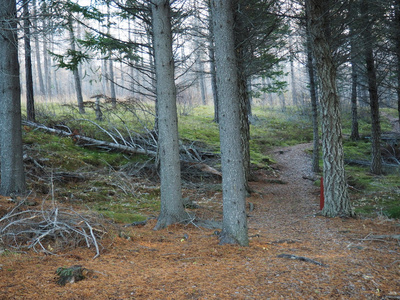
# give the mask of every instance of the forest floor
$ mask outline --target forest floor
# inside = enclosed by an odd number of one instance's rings
[[[198,228],[192,224],[172,226],[164,230],[154,231],[155,220],[150,220],[145,226],[121,227],[119,233],[112,234],[100,241],[103,248],[101,255],[95,259],[93,249],[79,248],[64,251],[55,256],[33,253],[4,252],[0,257],[0,299],[400,299],[400,242],[394,236],[400,234],[399,222],[382,217],[372,219],[360,218],[326,218],[319,215],[319,190],[311,179],[318,179],[309,171],[311,163],[306,151],[311,148],[311,143],[273,150],[271,155],[276,162],[269,171],[261,170],[256,174],[256,181],[250,183],[254,193],[247,199],[248,203],[250,246],[246,247],[230,245],[218,246],[218,238],[213,229]],[[220,221],[222,214],[221,192],[185,189],[185,194],[189,195],[200,207],[193,210],[197,217]],[[86,279],[63,286],[58,286],[56,271],[58,267],[68,267],[79,264],[92,271]],[[5,206],[8,199],[0,198],[0,205]]]

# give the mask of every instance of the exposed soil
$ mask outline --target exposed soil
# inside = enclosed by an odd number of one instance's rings
[[[274,150],[275,170],[270,172],[260,171],[256,175],[258,181],[250,183],[254,193],[248,198],[250,247],[242,247],[230,245],[218,246],[218,238],[211,229],[202,229],[192,225],[176,225],[160,231],[152,231],[156,220],[152,220],[142,227],[123,227],[101,242],[104,248],[100,256],[93,260],[94,250],[81,248],[62,252],[57,257],[31,252],[23,254],[4,252],[0,257],[0,299],[7,299],[400,299],[400,241],[390,236],[400,234],[400,223],[383,218],[369,219],[354,219],[326,218],[318,215],[319,207],[319,192],[313,181],[318,178],[309,171],[310,159],[305,151],[312,145],[306,144]],[[222,212],[221,193],[202,190],[184,190],[201,207],[192,211],[198,216],[220,221]],[[80,265],[93,271],[85,280],[63,286],[57,285],[56,269],[67,266]],[[5,207],[7,199],[1,198],[0,208]]]

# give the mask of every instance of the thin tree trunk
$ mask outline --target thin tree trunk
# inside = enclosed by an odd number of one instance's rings
[[[82,91],[81,82],[81,78],[80,78],[78,66],[77,66],[72,70],[73,72],[75,87],[75,89],[77,100],[79,111],[82,114],[86,113],[85,112],[83,101]],[[69,27],[70,43],[71,49],[72,51],[76,51],[75,38],[74,34],[73,21],[71,15],[69,18]]]
[[[154,0],[152,6],[153,30],[153,42],[155,57],[156,81],[157,101],[158,111],[159,147],[158,151],[160,159],[161,201],[161,209],[155,229],[161,229],[171,224],[184,221],[188,216],[185,211],[183,205],[181,191],[181,186],[178,133],[178,125],[176,101],[176,88],[174,80],[174,62],[172,48],[172,38],[170,18],[170,6],[168,0]]]
[[[51,99],[51,93],[50,72],[50,67],[49,60],[48,47],[47,38],[48,38],[46,33],[44,33],[43,36],[43,43],[42,47],[43,51],[43,58],[44,60],[43,65],[44,69],[45,89],[46,91],[45,96],[45,100],[48,101]],[[47,5],[45,1],[43,1],[42,7],[42,11],[43,15],[47,15]],[[48,30],[48,26],[46,18],[43,18],[42,22],[43,26],[42,27],[44,31]]]
[[[319,135],[318,112],[318,102],[316,90],[316,86],[315,79],[313,58],[312,51],[311,38],[309,30],[308,25],[306,25],[307,37],[307,67],[309,78],[309,86],[311,102],[312,110],[313,137],[313,144],[312,167],[312,171],[317,173],[320,172],[319,161],[320,157],[319,144]]]
[[[352,89],[351,94],[351,103],[352,121],[352,125],[350,139],[354,141],[360,139],[358,122],[358,116],[357,93],[358,80],[357,63],[357,47],[356,38],[354,27],[355,25],[351,23],[350,26],[350,41],[351,49],[350,48],[351,63]],[[350,14],[357,18],[357,10],[353,1],[350,5]]]
[[[25,0],[23,4],[24,29],[24,36],[25,58],[25,67],[26,89],[26,96],[27,118],[28,121],[35,121],[35,113],[34,98],[33,85],[32,66],[32,62],[30,36],[30,21],[29,4],[29,0]]]
[[[247,105],[247,113],[249,120],[250,120],[254,119],[251,117],[253,116],[252,113],[253,95],[252,94],[252,76],[247,76],[247,81],[246,85],[247,89],[246,91],[248,100]],[[250,121],[248,122],[252,123]]]
[[[114,73],[113,61],[110,57],[109,62],[109,75],[110,91],[112,107],[115,108],[116,108],[116,95]]]
[[[243,246],[248,246],[248,238],[247,217],[245,207],[245,197],[246,193],[241,140],[240,107],[239,81],[237,67],[234,32],[233,33],[234,20],[233,9],[231,0],[212,0],[211,2],[215,40],[216,69],[217,73],[218,95],[220,103],[219,110],[219,126],[221,146],[221,157],[223,181],[222,183],[223,195],[223,227],[220,237],[220,244],[233,243],[237,243]]]
[[[290,65],[290,75],[291,81],[290,79],[291,86],[292,98],[292,102],[295,107],[298,107],[299,103],[298,102],[297,92],[296,85],[295,71],[294,64],[294,55],[292,47],[292,40],[290,36],[289,39],[289,43],[290,59],[289,57]]]
[[[354,141],[355,140],[359,140],[360,138],[359,131],[358,118],[358,114],[357,93],[357,85],[358,87],[357,76],[358,78],[357,72],[356,61],[352,57],[351,61],[352,67],[351,66],[352,78],[352,82],[351,101],[352,123],[350,139]]]
[[[329,217],[344,216],[350,216],[352,213],[350,205],[344,166],[344,157],[338,93],[336,83],[336,67],[333,60],[332,51],[330,47],[329,17],[329,4],[324,0],[307,0],[306,4],[309,26],[318,75],[321,85],[322,97],[321,97],[322,131],[323,167],[324,176],[323,177],[325,205],[322,214]]]
[[[368,87],[369,95],[371,118],[371,151],[372,153],[370,170],[374,174],[378,175],[382,174],[382,159],[380,147],[381,139],[381,132],[379,110],[379,98],[378,94],[376,72],[373,51],[373,47],[372,26],[370,17],[368,19],[369,11],[368,1],[363,0],[361,7],[362,16],[366,22],[363,32],[365,58],[367,70]]]
[[[203,105],[207,105],[205,88],[204,71],[204,64],[201,59],[201,55],[199,53],[198,62],[198,68],[199,72],[198,76],[199,84],[200,91],[201,101]],[[197,51],[200,52],[200,50]]]
[[[216,69],[215,64],[215,53],[213,44],[211,44],[210,47],[209,53],[210,57],[210,63],[211,81],[212,93],[213,97],[214,109],[214,121],[215,123],[219,123],[219,105],[217,89]],[[210,41],[210,43],[213,43],[213,41]]]
[[[219,105],[217,89],[216,69],[215,64],[215,55],[214,36],[212,20],[212,12],[210,0],[207,1],[208,6],[209,18],[208,22],[209,30],[209,34],[208,38],[209,48],[210,69],[211,77],[211,85],[213,98],[214,108],[214,121],[215,123],[219,123]]]
[[[286,110],[286,100],[284,94],[281,92],[279,92],[278,97],[281,103],[281,109],[284,113]]]
[[[34,30],[34,39],[36,58],[36,63],[38,82],[39,82],[40,94],[45,97],[45,88],[43,78],[42,68],[40,54],[40,48],[38,36],[37,16],[36,0],[32,0],[33,11],[34,17],[32,21]]]
[[[109,76],[107,76],[110,86],[110,92],[112,107],[115,108],[116,108],[116,93],[115,88],[114,73],[114,69],[112,57],[112,53],[110,50],[109,57]],[[107,12],[108,34],[110,34],[111,23],[110,20],[110,6],[108,2],[107,7]]]
[[[396,0],[395,5],[395,23],[396,49],[397,69],[397,104],[399,123],[400,121],[400,0]]]
[[[3,0],[0,12],[0,37],[0,73],[0,144],[1,176],[0,193],[3,195],[9,195],[13,193],[21,194],[25,192],[25,178],[23,162],[21,119],[20,88],[18,53],[16,0]]]

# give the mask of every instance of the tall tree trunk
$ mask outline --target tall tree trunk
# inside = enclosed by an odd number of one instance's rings
[[[382,175],[382,159],[380,147],[381,141],[381,132],[379,110],[379,98],[378,94],[376,72],[373,51],[373,45],[374,43],[372,35],[372,29],[371,18],[368,18],[369,10],[368,0],[363,0],[361,7],[362,18],[366,21],[363,33],[365,59],[367,70],[368,85],[371,119],[371,151],[372,153],[370,170],[373,174]]]
[[[16,0],[3,0],[0,12],[0,38],[0,121],[0,146],[1,176],[0,193],[3,195],[9,195],[13,193],[21,193],[25,192],[25,179],[23,159],[21,123],[20,87],[19,72],[18,49]]]
[[[314,55],[316,62],[317,71],[321,86],[322,95],[321,100],[322,126],[323,169],[324,175],[323,179],[325,204],[322,214],[329,217],[342,216],[349,216],[352,214],[345,175],[343,146],[339,104],[339,98],[336,83],[336,67],[333,60],[332,51],[330,47],[329,16],[329,4],[324,0],[307,0],[306,4],[308,19],[308,24],[311,35]]]
[[[107,77],[110,85],[110,92],[112,107],[115,108],[116,108],[116,93],[115,88],[114,69],[112,57],[112,51],[110,51],[109,54],[109,73]],[[108,34],[110,34],[111,23],[110,20],[110,6],[108,1],[107,6],[107,16],[108,30]]]
[[[215,64],[215,53],[214,36],[212,20],[212,13],[211,4],[210,0],[208,0],[207,3],[208,4],[209,18],[208,22],[209,32],[208,40],[209,46],[210,71],[211,75],[211,85],[213,98],[214,108],[214,121],[215,123],[219,123],[219,105],[217,89],[216,69]]]
[[[396,49],[397,69],[397,105],[399,121],[400,123],[400,0],[396,0],[395,3],[395,27],[396,45]]]
[[[214,107],[214,121],[215,123],[219,123],[219,105],[217,89],[216,69],[215,64],[215,52],[212,38],[210,41],[210,47],[209,51],[210,61],[211,82],[212,91]]]
[[[215,37],[215,47],[218,95],[220,103],[219,110],[219,125],[221,148],[223,203],[223,227],[220,237],[220,244],[233,243],[237,243],[244,246],[248,246],[248,238],[247,217],[245,209],[245,197],[246,193],[241,140],[239,90],[239,82],[235,46],[235,39],[233,30],[234,22],[233,8],[231,0],[212,0],[211,2],[213,21],[213,26]]]
[[[73,72],[75,87],[75,89],[77,100],[79,112],[82,114],[86,113],[85,112],[83,101],[82,91],[81,80],[79,73],[78,65],[72,70]],[[70,44],[71,50],[75,52],[76,50],[75,38],[73,25],[73,21],[72,16],[70,16],[68,25],[69,25]]]
[[[202,50],[198,49],[198,56],[197,60],[198,70],[198,77],[199,85],[201,100],[202,105],[207,105],[205,88],[204,71],[204,64],[202,60],[201,51]]]
[[[354,140],[358,140],[360,139],[358,122],[358,114],[357,93],[357,88],[358,84],[357,79],[358,76],[357,71],[357,63],[355,58],[354,57],[354,50],[352,45],[351,53],[352,51],[351,57],[352,55],[351,62],[352,89],[351,92],[351,105],[352,119],[352,123],[350,139],[354,141]]]
[[[234,0],[235,9],[234,12],[234,27],[235,47],[237,64],[238,80],[239,88],[240,110],[241,138],[243,161],[243,165],[245,177],[245,186],[248,193],[252,192],[251,191],[248,183],[250,178],[250,146],[249,148],[250,135],[249,114],[251,110],[248,84],[250,76],[247,74],[246,65],[246,57],[250,57],[245,46],[247,35],[247,29],[242,21],[242,14],[240,13],[241,5],[238,0]]]
[[[115,108],[116,108],[116,94],[115,85],[114,72],[113,61],[111,57],[110,56],[109,63],[109,75],[110,91],[112,107]]]
[[[172,38],[170,18],[170,5],[168,0],[154,0],[152,6],[153,38],[153,42],[155,58],[156,82],[157,100],[158,111],[159,147],[158,151],[160,159],[161,199],[161,211],[155,229],[160,229],[174,223],[184,221],[188,216],[184,210],[181,193],[181,181],[179,151],[177,110],[176,101],[176,88],[174,80],[174,62],[172,48]]]
[[[203,47],[201,46],[201,42],[199,37],[195,37],[196,53],[196,62],[198,74],[197,79],[198,77],[198,82],[199,86],[201,101],[202,105],[207,105],[205,89],[204,71],[203,52]],[[199,17],[198,9],[196,3],[195,4],[196,13],[195,26],[195,30],[200,33],[201,29],[199,24],[199,20],[200,16]]]
[[[350,44],[351,50],[350,48],[351,76],[352,80],[351,101],[352,125],[350,139],[354,141],[360,139],[358,122],[358,107],[357,100],[358,96],[357,91],[358,82],[357,61],[358,48],[356,39],[357,39],[354,22],[351,22],[349,26],[350,26]],[[350,6],[350,14],[355,20],[358,15],[358,10],[355,1],[351,1]]]
[[[249,101],[248,94],[247,83],[247,79],[245,75],[244,64],[243,56],[239,55],[241,51],[236,48],[236,55],[241,58],[237,58],[237,63],[239,91],[240,111],[240,129],[241,139],[242,157],[245,180],[245,186],[247,193],[251,193],[250,187],[248,183],[250,178],[250,148],[249,144],[250,138],[250,128],[248,114]]]
[[[278,95],[278,97],[281,103],[281,109],[284,113],[286,110],[286,100],[284,94],[281,92],[279,92]]]
[[[41,61],[40,54],[40,48],[38,36],[37,16],[37,13],[36,0],[33,0],[32,2],[34,18],[32,19],[33,27],[35,32],[34,37],[35,50],[36,58],[36,63],[38,82],[39,82],[40,94],[45,97],[45,89],[43,77]]]
[[[290,78],[292,96],[292,100],[293,106],[297,107],[299,106],[298,99],[296,84],[296,80],[294,64],[294,58],[295,54],[293,52],[292,43],[292,39],[293,38],[289,37],[289,49],[290,55],[289,59],[290,63]]]
[[[46,18],[42,18],[42,26],[44,31],[43,38],[43,46],[42,44],[44,63],[43,65],[44,69],[44,74],[46,93],[45,99],[46,101],[50,101],[52,97],[51,80],[51,70],[50,61],[48,50],[48,36],[45,30],[49,30],[50,22]],[[46,1],[42,1],[42,13],[45,17],[48,14]]]
[[[247,106],[247,113],[249,120],[250,120],[254,119],[251,117],[253,116],[252,113],[253,97],[252,92],[252,76],[247,76],[247,81],[246,85],[247,89],[246,91],[248,99]],[[250,121],[249,121],[250,123],[252,122]]]
[[[318,173],[316,172],[320,172],[319,161],[320,157],[319,144],[319,135],[318,112],[318,104],[317,106],[318,101],[317,96],[315,79],[313,58],[312,51],[311,38],[309,30],[308,25],[306,25],[307,37],[307,67],[309,78],[309,86],[311,102],[312,110],[313,139],[313,144],[312,167],[312,171]]]
[[[30,21],[29,4],[29,0],[25,0],[23,4],[24,31],[24,36],[25,58],[25,67],[26,89],[26,96],[27,118],[28,121],[35,121],[35,113],[34,98],[33,85],[32,66],[32,62],[30,36]]]

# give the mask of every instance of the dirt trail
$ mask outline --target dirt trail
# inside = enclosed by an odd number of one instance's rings
[[[259,221],[267,226],[271,225],[274,217],[279,217],[279,222],[283,221],[283,225],[314,214],[317,212],[318,206],[316,199],[318,192],[318,188],[313,185],[312,179],[318,177],[310,171],[311,165],[310,158],[305,151],[311,148],[311,144],[303,144],[295,146],[275,149],[272,154],[276,162],[277,173],[276,173],[277,184],[255,184],[261,189],[261,194],[269,199],[268,208],[267,212],[268,217]],[[282,214],[288,215],[286,221],[280,219]],[[273,183],[275,178],[268,179]]]
[[[318,216],[319,208],[319,198],[320,192],[319,187],[314,185],[314,181],[319,177],[311,171],[311,157],[305,151],[312,148],[312,144],[301,144],[289,147],[275,149],[272,154],[276,162],[277,172],[276,179],[282,183],[266,184],[262,184],[256,183],[254,188],[259,189],[261,201],[257,201],[259,209],[249,219],[250,228],[252,227],[257,228],[266,235],[277,240],[284,240],[302,242],[311,242],[322,247],[320,251],[336,251],[350,243],[339,233],[337,229],[331,225],[333,219],[330,219]],[[329,241],[329,247],[323,246],[328,243]],[[266,182],[275,182],[270,179]]]

